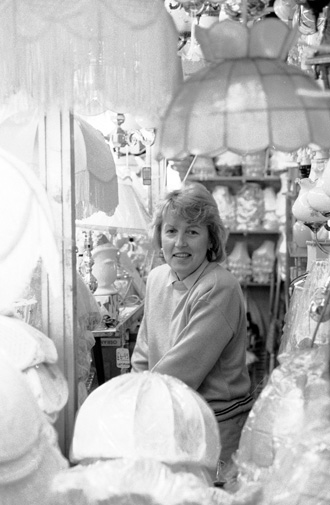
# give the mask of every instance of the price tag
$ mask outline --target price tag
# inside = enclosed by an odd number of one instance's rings
[[[130,361],[129,350],[126,348],[117,348],[116,351],[116,366],[119,368],[129,368],[130,366]]]

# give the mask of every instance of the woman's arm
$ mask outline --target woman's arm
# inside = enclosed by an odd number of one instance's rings
[[[131,362],[132,366],[131,372],[141,372],[145,371],[149,369],[148,356],[148,345],[146,335],[146,324],[145,317],[143,317],[141,323],[138,333],[136,342],[132,356]]]
[[[235,302],[228,300],[223,307],[208,301],[199,301],[193,309],[189,316],[189,320],[185,327],[180,333],[173,346],[159,361],[152,369],[153,372],[157,372],[174,376],[181,380],[194,389],[197,390],[206,377],[215,365],[227,344],[232,338],[234,334],[234,327],[229,323],[233,309],[226,311],[228,303],[236,305],[236,314],[235,319],[240,318],[239,313],[240,309]]]

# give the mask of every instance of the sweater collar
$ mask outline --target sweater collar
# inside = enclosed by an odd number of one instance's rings
[[[172,286],[179,289],[183,287],[184,287],[188,290],[191,289],[203,272],[209,263],[209,262],[206,258],[199,267],[191,274],[182,281],[179,280],[175,272],[171,269],[170,268],[169,275],[168,285],[174,285]]]

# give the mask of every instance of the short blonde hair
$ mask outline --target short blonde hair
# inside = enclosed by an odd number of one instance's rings
[[[157,250],[161,250],[161,234],[164,217],[167,211],[170,211],[186,220],[187,222],[207,226],[211,245],[210,249],[207,252],[207,259],[211,262],[221,262],[225,260],[226,256],[226,250],[225,250],[228,234],[226,229],[220,216],[218,206],[212,194],[208,191],[206,187],[199,183],[192,183],[181,188],[170,192],[165,197],[159,204],[154,213],[152,226],[151,239],[154,246]]]

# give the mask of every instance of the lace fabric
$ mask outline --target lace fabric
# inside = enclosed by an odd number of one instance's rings
[[[279,354],[301,347],[310,347],[312,338],[317,324],[310,316],[309,309],[311,301],[316,289],[324,284],[329,274],[329,259],[315,260],[311,266],[310,271],[305,280],[304,284],[299,286],[295,290],[291,299],[289,308],[287,313],[280,346]],[[330,321],[325,321],[319,326],[315,341],[315,345],[323,345],[329,343]]]

